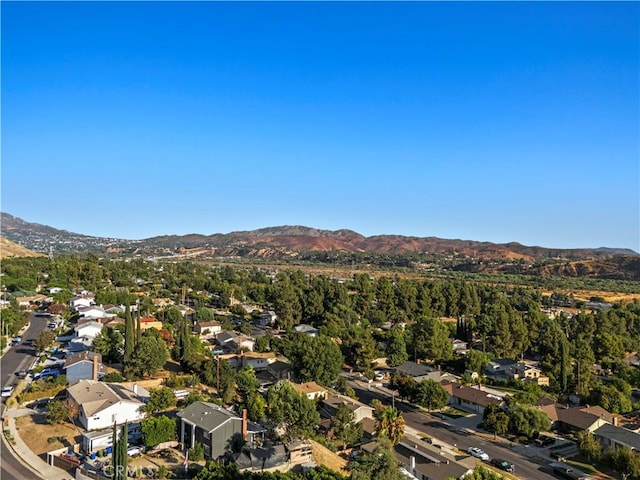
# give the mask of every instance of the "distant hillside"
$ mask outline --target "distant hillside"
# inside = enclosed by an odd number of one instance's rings
[[[469,240],[411,237],[399,235],[380,235],[367,237],[350,230],[327,231],[303,226],[285,226],[262,228],[257,230],[208,235],[196,234],[159,236],[142,240],[127,240],[87,236],[32,223],[2,212],[2,235],[35,251],[48,252],[50,248],[55,252],[93,252],[120,256],[141,255],[152,257],[180,257],[239,258],[285,261],[300,259],[307,261],[357,261],[366,256],[404,259],[392,265],[417,266],[434,265],[457,270],[483,272],[527,273],[531,275],[576,276],[640,280],[639,255],[632,250],[611,248],[585,249],[553,249],[536,246],[526,246],[516,242],[501,244]]]
[[[32,251],[27,248],[17,244],[1,236],[0,237],[0,259],[10,258],[15,257],[33,257],[42,256],[42,254],[38,253]]]

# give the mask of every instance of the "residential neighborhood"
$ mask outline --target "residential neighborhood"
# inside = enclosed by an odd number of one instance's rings
[[[230,298],[226,309],[213,294],[181,288],[176,296],[166,298],[123,290],[105,298],[87,289],[60,289],[50,298],[34,297],[18,307],[30,322],[25,328],[41,328],[29,345],[39,356],[5,400],[10,412],[26,412],[23,416],[10,419],[18,436],[24,428],[35,430],[37,417],[51,433],[67,425],[77,431],[69,447],[61,447],[58,434],[43,434],[54,439],[45,450],[29,435],[22,439],[52,468],[94,476],[107,475],[116,442],[127,441],[130,467],[158,469],[162,458],[192,465],[191,479],[210,462],[252,472],[273,471],[292,472],[318,468],[320,457],[329,456],[343,475],[370,456],[389,452],[401,475],[410,478],[441,480],[470,476],[480,465],[498,474],[507,467],[521,478],[548,478],[554,467],[586,451],[615,456],[617,451],[635,453],[640,441],[640,424],[633,425],[627,411],[586,403],[597,397],[580,393],[578,382],[562,393],[559,365],[552,365],[540,350],[523,351],[516,361],[514,355],[495,356],[485,352],[482,337],[469,330],[469,318],[420,318],[393,325],[364,323],[336,336],[335,327],[311,322],[286,325],[287,313]],[[593,383],[614,373],[597,369],[583,370]],[[593,387],[603,399],[612,394],[606,381]],[[540,322],[551,322],[556,317],[539,308]],[[355,288],[342,278],[337,288]],[[266,274],[261,281],[273,282]],[[600,468],[613,473],[604,463]]]

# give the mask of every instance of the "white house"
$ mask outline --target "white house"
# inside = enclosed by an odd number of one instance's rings
[[[79,325],[74,328],[75,333],[77,337],[86,337],[95,338],[101,331],[104,325],[99,322],[92,320],[90,320]]]
[[[90,380],[81,380],[67,389],[68,396],[79,406],[79,420],[83,427],[88,430],[104,429],[112,427],[114,423],[118,424],[138,422],[145,417],[144,404],[134,392],[121,384],[106,383]]]
[[[94,299],[90,297],[80,296],[76,296],[70,300],[69,304],[72,309],[77,309],[80,307],[90,307],[90,306],[95,304]]]

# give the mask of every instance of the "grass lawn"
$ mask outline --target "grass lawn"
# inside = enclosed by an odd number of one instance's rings
[[[453,419],[457,418],[466,417],[473,415],[471,413],[465,412],[452,407],[448,407],[444,409],[439,412]]]
[[[606,478],[610,478],[609,476],[600,471],[592,465],[586,462],[586,458],[579,455],[566,460],[565,458],[564,463],[574,467],[579,470],[590,475],[598,476],[602,475]]]

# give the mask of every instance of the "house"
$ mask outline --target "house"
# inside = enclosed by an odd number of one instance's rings
[[[216,338],[217,341],[224,350],[231,352],[235,352],[239,350],[246,350],[253,351],[255,343],[255,339],[246,335],[223,331]]]
[[[170,306],[175,304],[176,303],[172,300],[167,298],[155,298],[152,300],[154,307],[158,308],[162,308]]]
[[[293,386],[297,393],[304,395],[308,398],[314,400],[317,398],[326,396],[328,392],[326,388],[319,385],[314,381],[301,384],[296,383],[292,382]]]
[[[273,471],[280,470],[285,471],[289,469],[289,453],[283,444],[275,444],[268,442],[263,445],[252,448],[244,448],[238,453],[233,456],[234,461],[239,471],[247,470],[260,471]]]
[[[80,318],[91,319],[99,319],[113,317],[117,315],[112,313],[107,313],[102,307],[93,305],[89,307],[78,307],[76,310]]]
[[[206,337],[213,336],[217,335],[222,332],[222,327],[220,322],[214,321],[208,321],[204,322],[197,322],[194,326],[194,332],[201,337]]]
[[[535,383],[541,386],[549,386],[549,377],[543,374],[541,370],[538,366],[537,362],[527,361],[517,362],[511,359],[494,359],[487,365],[486,370],[487,377],[497,380],[504,381],[514,381],[519,380],[528,383]]]
[[[243,368],[250,366],[257,372],[267,370],[268,366],[276,361],[276,357],[275,353],[271,352],[251,352],[253,351],[246,352],[242,351],[240,355],[240,363]]]
[[[16,302],[17,300],[19,306],[24,307],[28,307],[33,305],[36,306],[40,306],[44,304],[53,302],[53,298],[41,294],[37,294],[37,295],[21,297],[16,297]]]
[[[180,419],[179,434],[179,441],[183,443],[186,448],[192,448],[197,441],[203,445],[205,460],[215,460],[234,450],[233,446],[239,446],[246,439],[248,432],[248,424],[245,410],[242,417],[213,403],[198,401],[193,403],[178,413]]]
[[[513,359],[494,359],[487,363],[485,372],[487,377],[497,380],[507,381],[510,380],[510,374],[514,371],[517,364],[517,361]]]
[[[120,384],[99,382],[92,380],[81,380],[67,388],[68,397],[78,405],[79,411],[79,421],[86,430],[97,430],[112,427],[114,423],[118,424],[138,422],[145,417],[144,404],[135,392]]]
[[[396,372],[405,377],[411,377],[418,383],[428,379],[438,382],[448,378],[453,380],[453,376],[428,365],[416,363],[417,362],[408,361],[395,368]]]
[[[300,324],[293,327],[293,331],[300,333],[315,337],[319,334],[319,330],[307,324]]]
[[[357,423],[365,418],[373,418],[373,408],[347,396],[336,394],[324,398],[322,401],[321,414],[326,417],[330,418],[334,415],[340,405],[346,405],[349,410],[354,413],[354,419]]]
[[[160,330],[164,327],[163,326],[162,322],[161,322],[156,319],[152,317],[141,317],[140,320],[140,327],[141,331],[144,331],[151,328],[155,328],[156,330]]]
[[[268,311],[263,313],[258,316],[257,320],[259,325],[264,326],[270,326],[274,325],[277,319],[277,316],[275,312],[271,310]]]
[[[81,444],[81,451],[82,451],[88,454],[102,450],[112,446],[113,434],[113,427],[105,429],[87,432],[82,435]],[[127,423],[128,430],[128,434],[127,436],[129,441],[138,441],[142,436],[142,432],[140,423]],[[116,431],[116,438],[120,438],[120,430],[119,427]]]
[[[396,457],[412,477],[424,480],[437,480],[460,479],[472,473],[473,468],[461,461],[457,461],[455,457],[443,455],[442,451],[417,439],[414,442],[410,437],[406,437],[394,447],[394,452]]]
[[[617,424],[617,417],[600,406],[579,406],[571,407],[567,405],[555,403],[555,404],[539,406],[538,408],[548,416],[552,423],[552,428],[557,428],[562,431],[586,431],[593,432],[600,427],[608,423],[613,424]]]
[[[471,388],[461,384],[444,381],[442,385],[449,395],[449,404],[457,408],[479,414],[483,414],[484,410],[488,405],[495,404],[502,406],[504,404],[504,400],[498,396],[480,389]]]
[[[93,320],[91,320],[78,325],[74,329],[76,337],[89,337],[93,340],[103,329],[103,324]]]
[[[102,355],[94,352],[85,351],[67,358],[63,366],[63,371],[66,376],[69,383],[81,380],[98,380],[106,373],[104,365],[102,363]]]
[[[289,460],[292,465],[294,465],[312,461],[312,446],[310,442],[302,440],[295,440],[285,445],[289,454]]]
[[[458,339],[451,339],[452,347],[454,355],[465,355],[469,352],[468,343],[462,340]]]
[[[81,295],[72,298],[69,302],[69,306],[76,311],[79,307],[89,307],[95,304],[94,297],[85,295]]]
[[[613,450],[621,446],[626,447],[637,452],[640,452],[640,434],[631,430],[611,424],[604,424],[594,430],[593,434],[602,445],[605,448],[609,448]]]
[[[115,314],[125,313],[126,309],[123,305],[116,305],[106,304],[108,305],[103,305],[102,307],[106,313],[110,313]]]
[[[269,374],[277,381],[291,378],[292,368],[291,364],[287,362],[281,360],[277,360],[274,362],[269,364],[266,369]]]
[[[521,362],[516,365],[515,372],[513,376],[513,380],[520,380],[526,383],[535,383],[540,386],[550,386],[550,381],[549,377],[543,374],[540,368],[528,364],[523,362]]]

